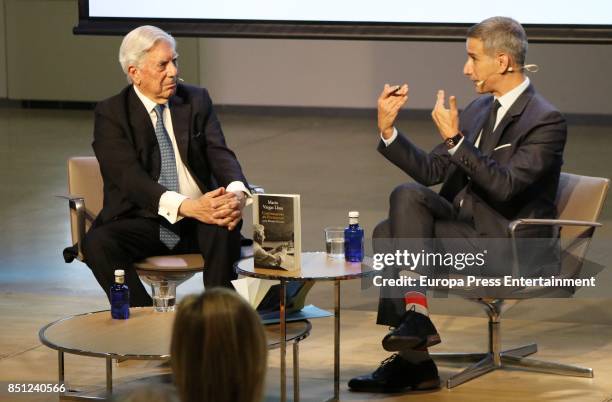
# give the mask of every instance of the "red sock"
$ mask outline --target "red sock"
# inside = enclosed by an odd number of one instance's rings
[[[414,291],[411,291],[406,293],[404,298],[407,311],[413,309],[414,311],[422,314],[428,316],[428,307],[427,300],[426,296],[422,293]]]

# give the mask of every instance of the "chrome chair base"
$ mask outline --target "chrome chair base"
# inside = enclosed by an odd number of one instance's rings
[[[448,389],[452,388],[497,369],[503,369],[506,367],[519,368],[527,370],[553,374],[591,378],[593,378],[593,370],[590,368],[539,360],[526,357],[537,352],[537,344],[531,344],[504,351],[499,354],[499,365],[496,365],[493,353],[430,353],[434,359],[454,362],[469,361],[476,361],[474,363],[459,373],[452,376],[447,380],[446,385]]]
[[[530,344],[503,351],[501,349],[501,314],[504,301],[496,299],[492,300],[479,299],[478,302],[484,306],[489,318],[488,332],[489,344],[489,352],[483,353],[430,353],[435,360],[443,360],[451,362],[476,362],[459,373],[452,376],[447,380],[447,388],[452,388],[492,371],[509,367],[545,373],[578,377],[593,378],[593,370],[589,368],[553,362],[543,361],[527,357],[537,352],[537,344]]]

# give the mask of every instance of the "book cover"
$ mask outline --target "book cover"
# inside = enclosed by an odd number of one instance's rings
[[[301,243],[300,194],[255,194],[254,198],[253,211],[253,248],[255,267],[260,268],[273,268],[291,271],[300,269]]]

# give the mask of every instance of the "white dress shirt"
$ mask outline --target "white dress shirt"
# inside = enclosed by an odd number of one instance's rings
[[[526,77],[524,81],[519,85],[499,98],[494,98],[494,102],[496,100],[501,104],[497,111],[496,120],[493,130],[494,131],[505,115],[521,94],[526,90],[530,83],[529,77]],[[474,145],[478,147],[480,143],[482,134],[482,129],[476,140]],[[453,151],[451,154],[452,155],[456,149],[462,141],[459,143],[448,152]]]
[[[496,128],[507,112],[522,93],[526,90],[530,83],[529,77],[525,77],[525,80],[520,84],[502,96],[493,100],[499,100],[500,106],[497,112],[496,121],[493,130]],[[388,139],[384,139],[381,132],[381,138],[385,145],[388,146],[396,139],[398,133],[395,127],[394,128],[392,136]],[[455,147],[449,149],[448,151],[452,156],[463,142],[463,137]],[[478,147],[481,139],[482,129],[475,142],[475,146]]]
[[[170,110],[170,105],[166,104],[163,110],[163,120],[164,126],[170,138],[175,156],[179,187],[179,192],[171,191],[164,192],[160,198],[159,203],[158,214],[162,216],[173,224],[183,218],[178,215],[179,207],[184,200],[188,198],[196,200],[203,195],[196,182],[183,162],[179,151],[173,128]],[[154,128],[157,122],[157,115],[154,110],[157,104],[140,92],[136,86],[133,87],[137,95],[142,102],[150,117]],[[242,191],[248,196],[247,205],[252,202],[250,193],[244,184],[240,181],[234,181],[227,186],[226,191],[231,192]]]

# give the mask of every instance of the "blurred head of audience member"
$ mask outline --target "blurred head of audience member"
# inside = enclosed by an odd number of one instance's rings
[[[241,297],[233,291],[223,288],[212,288],[198,296],[194,295],[187,296],[179,305],[174,324],[171,347],[171,362],[175,384],[182,402],[257,402],[262,399],[267,361],[267,345],[263,327],[255,310]]]
[[[114,402],[181,402],[178,396],[175,388],[172,384],[160,383],[152,383],[148,384],[140,384],[131,389],[126,389],[117,393],[111,400]]]

